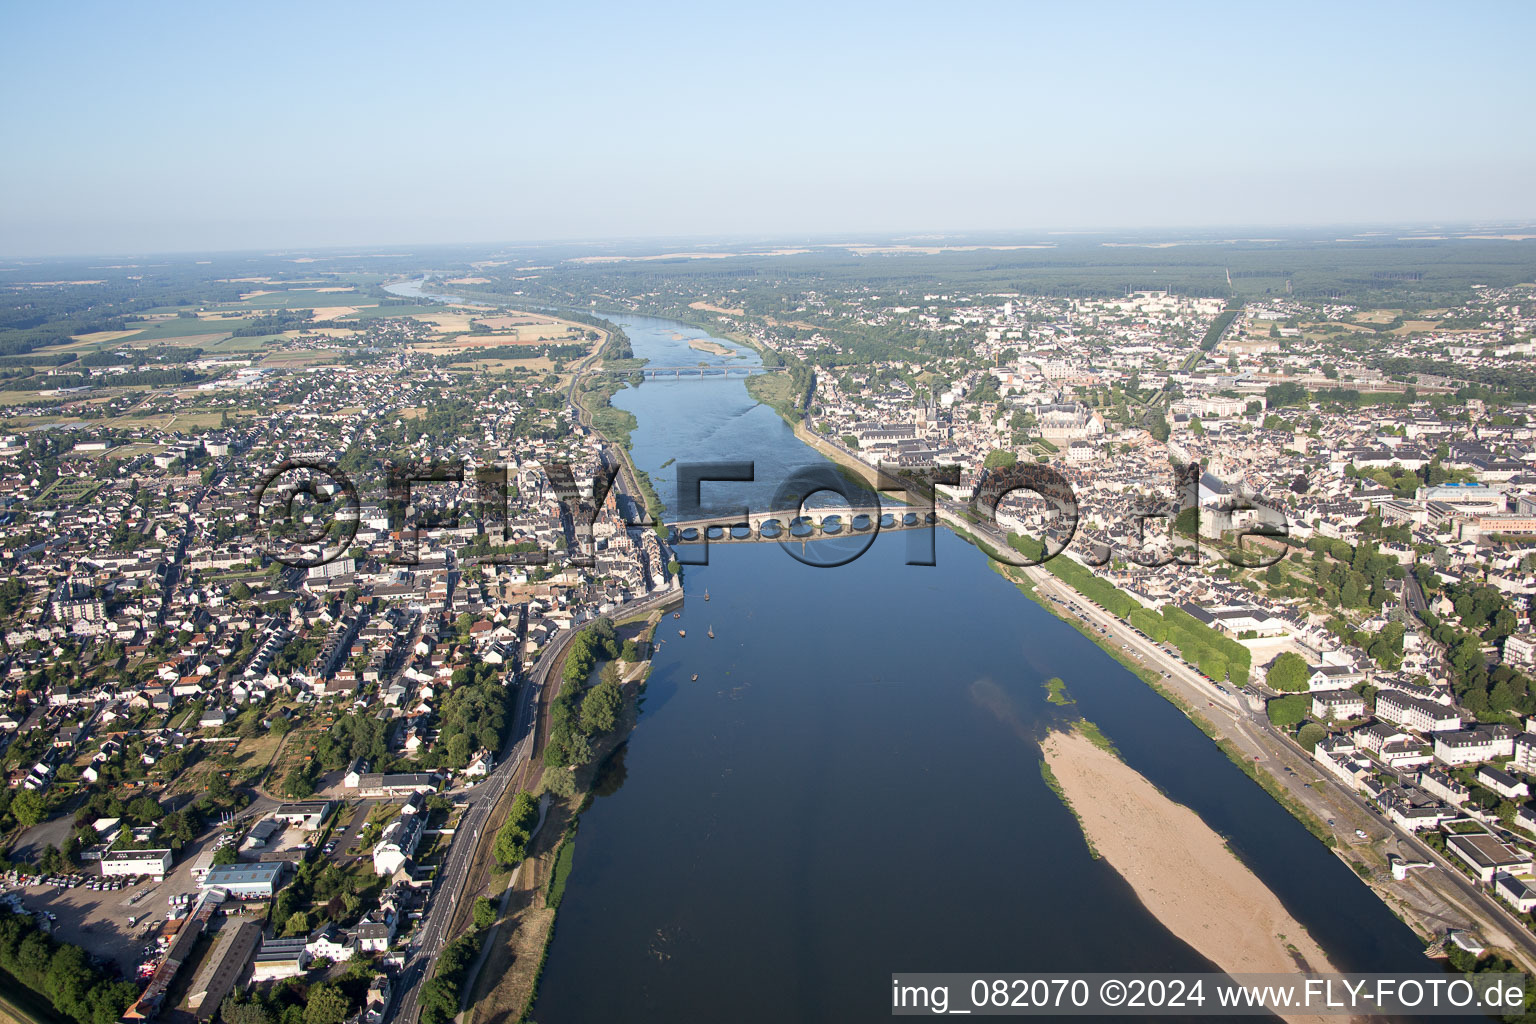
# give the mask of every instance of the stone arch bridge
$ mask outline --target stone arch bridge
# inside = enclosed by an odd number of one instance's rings
[[[734,542],[774,542],[867,534],[881,532],[930,528],[938,521],[935,513],[900,507],[885,509],[878,506],[859,507],[837,506],[750,513],[747,517],[717,516],[669,523],[670,543],[679,544]]]

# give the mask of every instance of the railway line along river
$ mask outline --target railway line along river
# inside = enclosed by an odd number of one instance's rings
[[[1079,716],[1098,724],[1128,766],[1214,829],[1340,971],[1429,971],[1419,939],[1349,869],[1239,769],[1179,711],[1090,641],[1019,592],[974,546],[939,527],[933,566],[907,566],[909,533],[878,537],[862,557],[834,569],[808,566],[773,544],[713,545],[706,566],[688,566],[682,620],[666,619],[638,727],[623,752],[623,764],[587,811],[532,1017],[545,1024],[593,1021],[869,1022],[889,1018],[888,991],[892,972],[1173,971],[1217,968],[1154,916],[1107,860],[1095,858],[1076,820],[1042,775],[1040,740]],[[776,489],[795,467],[822,462],[771,409],[753,402],[739,376],[648,380],[613,400],[638,418],[631,454],[673,507],[678,463],[752,460],[754,482],[704,484],[704,506],[769,508]],[[636,353],[662,366],[728,360],[688,345],[706,332],[672,321],[622,316]],[[1063,678],[1075,704],[1053,705],[1044,682]]]

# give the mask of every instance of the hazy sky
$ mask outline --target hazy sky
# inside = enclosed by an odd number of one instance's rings
[[[1536,5],[1295,4],[837,4],[812,4],[522,4],[449,7],[441,4],[6,4],[0,11],[0,196],[0,256],[685,235],[1419,222],[1536,219],[1536,133],[1530,124],[1536,81],[1529,55]]]

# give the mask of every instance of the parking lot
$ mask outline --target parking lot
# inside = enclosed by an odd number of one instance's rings
[[[365,799],[352,806],[347,806],[337,813],[344,815],[351,812],[352,818],[347,828],[332,833],[332,841],[335,845],[328,856],[337,862],[343,864],[349,863],[362,853],[358,845],[360,834],[375,806],[385,801],[379,799]]]
[[[144,947],[152,944],[171,907],[170,899],[188,893],[194,902],[199,891],[190,869],[200,852],[214,841],[211,836],[183,848],[164,882],[147,881],[125,884],[116,889],[91,889],[89,883],[103,881],[97,865],[89,865],[76,874],[83,880],[73,888],[39,884],[21,886],[6,884],[6,891],[19,895],[28,911],[53,913],[55,937],[82,947],[90,953],[116,963],[126,978],[132,979],[145,956]],[[145,935],[145,926],[154,921],[154,930]],[[130,916],[136,923],[129,927]]]

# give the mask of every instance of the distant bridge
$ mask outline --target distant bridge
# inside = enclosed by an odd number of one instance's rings
[[[719,376],[748,376],[764,373],[785,372],[785,367],[747,367],[716,365],[696,365],[692,366],[645,366],[642,371],[645,377]]]
[[[638,370],[600,369],[592,372],[626,376],[634,372],[640,372],[645,378],[679,378],[691,376],[704,377],[716,376],[725,377],[731,376],[743,377],[767,373],[779,373],[786,372],[786,367],[709,365],[675,366],[652,366],[648,365]]]
[[[694,544],[706,542],[776,542],[838,536],[860,535],[878,532],[929,528],[938,522],[936,515],[898,507],[893,511],[877,507],[843,507],[799,509],[753,513],[745,517],[716,517],[679,521],[668,524],[672,544]]]

